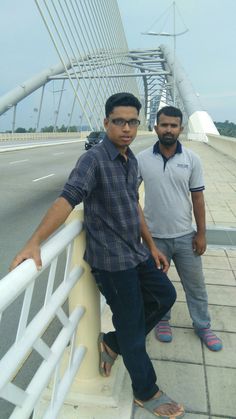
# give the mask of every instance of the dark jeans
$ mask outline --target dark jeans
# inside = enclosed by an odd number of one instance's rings
[[[145,337],[161,319],[174,303],[176,298],[176,291],[166,274],[156,268],[155,261],[151,257],[134,268],[122,271],[110,272],[96,269],[92,269],[97,284],[101,292],[105,297],[111,309],[113,315],[112,318],[115,331],[104,334],[104,342],[115,352],[122,355],[124,363],[129,373],[131,378],[134,396],[141,400],[146,400],[152,397],[159,389],[156,383],[156,375],[150,359],[146,351]]]

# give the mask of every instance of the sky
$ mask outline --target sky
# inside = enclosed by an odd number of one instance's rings
[[[208,112],[214,121],[223,121],[227,120],[236,123],[236,51],[235,47],[236,33],[236,0],[175,0],[176,18],[176,33],[189,29],[185,34],[176,37],[176,55],[198,95],[203,108]],[[1,54],[0,77],[0,96],[4,94],[42,70],[59,62],[59,60],[33,0],[0,0],[0,48]],[[152,48],[165,43],[173,47],[173,37],[149,36],[142,35],[142,32],[152,31],[173,33],[173,0],[117,0],[119,7],[129,48]]]

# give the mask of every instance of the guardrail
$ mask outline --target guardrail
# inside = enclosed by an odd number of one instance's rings
[[[209,134],[207,134],[208,144],[209,145],[223,154],[225,154],[230,157],[236,159],[236,138],[232,137],[217,135]]]
[[[3,278],[0,282],[0,322],[6,309],[11,309],[12,304],[19,296],[23,296],[18,325],[14,343],[8,350],[0,361],[0,397],[16,406],[10,417],[12,419],[26,419],[30,417],[40,400],[42,393],[54,377],[49,405],[43,417],[45,419],[56,419],[59,411],[62,406],[75,376],[84,358],[89,345],[88,338],[95,347],[96,355],[91,354],[96,363],[91,365],[90,356],[87,360],[89,366],[83,376],[87,378],[98,374],[98,354],[93,340],[97,338],[100,321],[100,314],[99,295],[94,284],[93,296],[96,300],[95,305],[91,298],[91,293],[84,298],[86,291],[83,286],[83,296],[78,297],[78,287],[85,274],[87,269],[78,265],[78,250],[83,260],[83,249],[78,249],[78,239],[85,241],[83,237],[83,224],[78,218],[78,210],[69,220],[69,224],[64,227],[43,245],[41,250],[42,262],[42,270],[38,272],[33,260],[27,260]],[[42,360],[28,386],[23,390],[17,383],[17,375],[24,366],[25,362],[34,349],[41,356]],[[37,313],[30,320],[30,312],[34,296],[34,289],[42,274],[47,272],[48,267],[49,271],[43,304]],[[78,341],[77,328],[87,314],[86,301],[82,305],[78,301],[90,299],[90,311],[95,318],[93,338],[88,330],[88,325],[84,325],[80,335],[83,339],[83,344]],[[59,319],[61,329],[50,347],[46,342],[43,336],[48,327],[55,318]],[[59,285],[56,284],[57,268],[59,259],[66,248],[66,261],[64,265],[64,272],[63,279]],[[63,305],[69,296],[69,315],[63,310]],[[68,360],[67,366],[63,365],[64,372],[62,377],[60,369],[63,357]],[[86,278],[86,285],[90,279]]]
[[[28,133],[0,133],[0,141],[6,141],[13,140],[11,141],[30,140],[37,140],[50,139],[79,138],[84,138],[88,135],[89,131],[84,131],[82,132],[52,132],[44,133],[40,132]]]

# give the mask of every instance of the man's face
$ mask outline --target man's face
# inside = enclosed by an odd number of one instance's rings
[[[125,151],[126,147],[130,145],[134,139],[137,133],[138,126],[132,126],[127,123],[123,126],[116,125],[117,121],[122,120],[131,121],[138,120],[138,112],[136,108],[131,106],[116,106],[113,110],[109,117],[104,119],[104,126],[106,130],[107,135],[113,143],[120,151]]]
[[[170,147],[174,145],[183,129],[183,127],[181,127],[181,122],[179,117],[165,116],[167,115],[162,114],[159,116],[159,120],[156,126],[154,127],[159,139],[160,143],[165,147]]]

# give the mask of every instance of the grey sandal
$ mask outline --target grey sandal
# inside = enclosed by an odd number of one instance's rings
[[[107,377],[105,367],[105,363],[107,363],[111,365],[111,367],[114,363],[116,359],[116,357],[114,358],[110,355],[109,354],[106,350],[103,339],[104,333],[100,333],[98,338],[98,342],[99,356],[100,354],[99,361],[99,370],[100,374],[104,377]],[[104,364],[102,367],[102,363]]]
[[[144,402],[134,399],[135,404],[136,404],[141,407],[150,412],[154,415],[161,418],[166,419],[172,419],[179,418],[183,417],[185,413],[182,405],[179,405],[179,413],[167,415],[162,415],[156,412],[154,410],[163,405],[168,404],[176,403],[168,396],[164,393],[162,391],[162,393],[159,398],[154,398]]]

